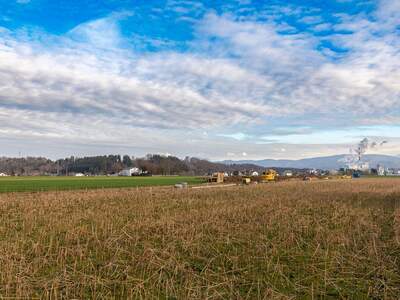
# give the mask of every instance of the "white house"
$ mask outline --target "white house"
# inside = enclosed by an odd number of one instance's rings
[[[257,171],[253,171],[251,174],[251,176],[259,176],[259,173]]]
[[[288,177],[292,177],[293,175],[293,174],[292,170],[285,170],[283,173],[284,176]]]
[[[134,168],[130,168],[122,170],[119,174],[119,176],[130,176],[139,175],[141,174],[141,170],[139,168],[135,167]]]

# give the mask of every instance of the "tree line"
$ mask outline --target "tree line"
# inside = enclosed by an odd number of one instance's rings
[[[56,160],[52,160],[41,157],[11,158],[4,157],[0,158],[0,173],[5,173],[9,175],[21,176],[40,175],[72,175],[77,173],[81,173],[89,175],[107,175],[116,174],[126,168],[136,167],[150,174],[159,175],[204,175],[209,173],[225,171],[230,172],[246,170],[252,170],[261,171],[261,167],[247,164],[227,165],[220,163],[211,162],[207,160],[191,157],[187,157],[183,159],[173,156],[167,156],[156,154],[149,154],[144,157],[138,158],[127,155],[111,155],[80,157],[72,157]]]

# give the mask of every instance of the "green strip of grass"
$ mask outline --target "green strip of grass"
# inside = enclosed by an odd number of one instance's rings
[[[63,190],[89,189],[110,188],[122,188],[144,186],[164,186],[173,185],[180,182],[186,182],[189,184],[198,184],[203,182],[202,178],[187,176],[164,176],[142,177],[115,177],[98,176],[94,177],[8,177],[0,179],[0,193],[9,192],[29,192],[40,191]]]

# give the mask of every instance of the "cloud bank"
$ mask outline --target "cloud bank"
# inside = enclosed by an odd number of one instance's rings
[[[307,140],[307,134],[301,134],[297,142],[301,147],[291,147],[286,128],[305,128],[315,136],[329,134],[331,130],[362,127],[378,128],[384,124],[387,131],[378,133],[397,139],[400,114],[400,42],[397,21],[400,16],[397,1],[382,0],[373,12],[349,15],[341,14],[328,21],[324,20],[317,11],[304,13],[301,9],[283,7],[307,26],[307,30],[301,30],[287,23],[277,21],[282,7],[260,11],[252,11],[246,16],[230,13],[207,12],[194,22],[193,37],[184,50],[171,48],[158,51],[134,51],[131,46],[136,36],[127,37],[122,31],[122,23],[134,15],[129,12],[115,13],[103,18],[80,24],[63,35],[54,35],[35,29],[24,28],[17,30],[0,29],[0,140],[14,140],[3,148],[7,154],[40,138],[50,145],[63,141],[78,147],[85,154],[85,145],[99,152],[114,148],[143,152],[161,151],[220,159],[232,153],[245,153],[249,157],[260,158],[271,152],[277,157],[330,154],[347,149],[347,140],[343,143],[337,138],[329,145]],[[400,154],[400,148],[393,147],[391,154]],[[329,34],[320,34],[323,29],[329,28]],[[243,137],[239,140],[231,137],[239,134]],[[188,14],[180,9],[177,13]],[[358,139],[356,130],[353,139]]]

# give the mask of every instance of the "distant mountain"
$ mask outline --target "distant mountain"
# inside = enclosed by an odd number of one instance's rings
[[[336,156],[319,157],[302,159],[298,160],[276,160],[272,159],[256,160],[244,160],[236,161],[228,160],[221,162],[228,165],[232,164],[251,164],[258,165],[264,167],[286,168],[311,169],[313,168],[318,169],[323,169],[327,170],[334,169],[338,169],[345,166],[344,160],[347,155],[334,155]],[[373,169],[378,164],[384,165],[385,167],[392,168],[400,168],[400,157],[395,156],[381,155],[377,155],[372,154],[363,156],[363,161],[368,162]]]

